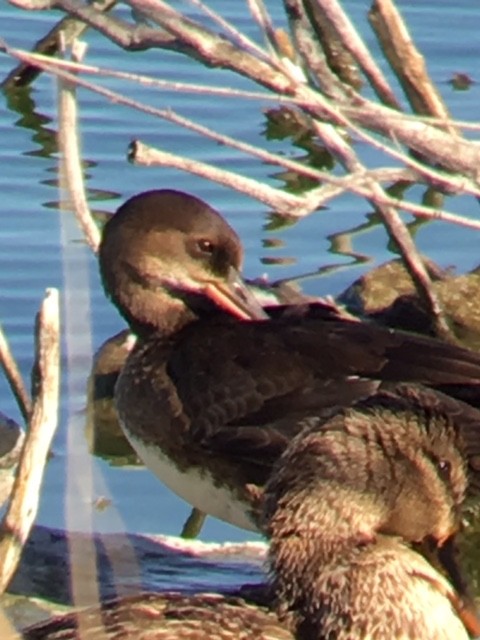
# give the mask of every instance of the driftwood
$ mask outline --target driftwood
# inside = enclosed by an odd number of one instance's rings
[[[35,360],[32,372],[32,395],[31,408],[28,413],[26,438],[20,437],[21,430],[13,430],[9,437],[10,441],[16,437],[16,442],[8,442],[3,432],[2,450],[11,443],[11,450],[6,458],[7,468],[2,470],[2,488],[13,482],[9,504],[0,524],[0,594],[4,593],[16,571],[37,512],[43,474],[50,446],[57,424],[59,385],[59,322],[58,291],[50,288],[47,292],[37,317],[36,328],[36,349]],[[25,386],[19,373],[9,379],[21,411],[26,413],[31,404],[25,405]],[[0,609],[0,637],[14,637],[11,626]],[[19,371],[8,349],[9,357],[8,370]],[[3,361],[5,366],[5,349],[3,349]],[[15,479],[12,477],[17,465]]]
[[[19,462],[11,499],[5,515],[0,526],[0,594],[5,591],[16,569],[20,555],[36,515],[43,472],[52,439],[57,423],[59,384],[59,324],[58,291],[49,289],[38,316],[36,334],[37,341],[36,358],[32,379],[34,390],[34,396],[27,434]]]

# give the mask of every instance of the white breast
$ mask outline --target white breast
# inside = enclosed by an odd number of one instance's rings
[[[193,468],[186,472],[179,469],[159,448],[150,446],[136,438],[132,434],[128,434],[128,438],[138,455],[147,467],[152,472],[171,490],[191,505],[204,512],[238,527],[249,530],[258,531],[247,512],[246,505],[242,502],[226,487],[216,486],[210,473],[206,470]]]

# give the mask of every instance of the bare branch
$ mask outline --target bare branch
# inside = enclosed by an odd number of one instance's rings
[[[80,145],[78,136],[77,113],[75,93],[75,85],[59,81],[58,111],[59,115],[59,146],[63,161],[62,166],[68,191],[72,199],[73,209],[87,241],[92,249],[96,254],[100,240],[100,232],[91,214],[86,197],[84,183],[81,158]]]
[[[379,202],[386,194],[380,185],[370,179],[366,183],[371,194],[367,198],[378,210],[389,234],[396,244],[414,284],[431,315],[437,334],[445,340],[454,341],[455,339],[444,316],[431,282],[430,277],[418,253],[414,242],[398,213],[396,208]],[[343,142],[338,134],[330,125],[315,122],[317,132],[329,149],[350,172],[361,172],[366,170],[351,147]]]
[[[199,0],[187,0],[193,5],[198,7],[217,24],[235,41],[241,46],[246,48],[275,66],[278,64],[275,57],[270,56],[252,40],[236,29],[232,24],[227,21],[220,15],[214,11],[209,7]]]
[[[173,167],[209,179],[238,191],[263,202],[278,212],[284,215],[293,215],[305,206],[304,198],[295,196],[262,184],[255,180],[187,158],[149,147],[139,141],[134,141],[129,148],[129,159],[135,163],[145,166],[164,166]]]
[[[32,376],[36,390],[30,422],[17,472],[10,504],[0,526],[0,593],[4,592],[16,569],[21,552],[26,541],[37,512],[40,488],[45,464],[57,423],[59,386],[59,319],[58,290],[48,289],[37,318],[37,329],[36,362]]]
[[[397,109],[401,108],[394,94],[381,70],[372,57],[369,51],[348,17],[337,0],[317,0],[324,14],[331,22],[336,31],[339,35],[345,47],[352,55],[369,79],[374,90],[382,101],[386,104]]]
[[[15,359],[12,354],[6,336],[0,326],[0,363],[3,369],[11,389],[17,402],[17,404],[25,422],[28,423],[32,409],[30,396],[27,390]]]
[[[303,7],[303,3],[299,0],[287,0],[285,3],[289,17],[290,26],[297,49],[303,59],[306,66],[310,73],[314,77],[325,94],[331,98],[335,99],[340,97],[345,98],[344,86],[330,68],[323,50],[318,41],[315,33]]]
[[[53,74],[53,68],[67,71],[73,74],[83,73],[107,77],[112,77],[126,80],[154,88],[166,89],[189,93],[208,95],[216,95],[228,98],[238,98],[262,100],[269,100],[276,103],[293,104],[291,99],[273,95],[264,91],[247,91],[226,87],[207,85],[203,85],[159,79],[149,76],[100,67],[65,59],[55,58],[37,53],[32,53],[22,50],[9,48],[4,44],[6,50],[13,57],[23,61],[22,64],[26,66],[35,66]],[[50,66],[47,70],[45,65]]]
[[[253,18],[259,27],[272,53],[272,57],[278,58],[277,40],[274,28],[271,19],[265,6],[262,0],[246,0]]]
[[[398,10],[390,0],[374,0],[369,16],[370,22],[382,46],[384,52],[393,70],[397,76],[415,112],[428,115],[433,115],[443,120],[446,129],[453,134],[457,133],[451,124],[450,115],[439,93],[432,83],[427,71],[424,58],[418,51]]]
[[[351,118],[356,124],[377,132],[390,139],[395,140],[425,157],[433,164],[437,164],[448,170],[466,175],[476,182],[480,184],[480,143],[464,139],[433,127],[424,120],[408,118],[383,106],[372,103],[357,95],[355,101],[355,107],[344,106],[343,113]]]
[[[143,25],[132,25],[113,16],[109,16],[97,10],[93,5],[83,4],[74,0],[36,0],[9,0],[10,3],[20,8],[31,10],[43,10],[55,8],[62,10],[70,16],[99,31],[119,46],[127,50],[146,49],[152,47],[178,47],[178,50],[182,50],[180,43],[176,43],[172,36],[154,28]]]
[[[421,298],[424,302],[432,318],[433,325],[438,336],[449,342],[458,342],[449,326],[432,284],[429,274],[417,250],[414,242],[395,207],[377,206],[390,237],[394,240],[398,247],[404,263]],[[380,196],[384,195],[383,189],[376,183],[371,182],[372,192]]]
[[[56,26],[45,36],[35,44],[33,51],[47,55],[52,55],[58,51],[58,39],[61,31],[69,42],[78,37],[88,28],[86,23],[67,17],[58,22]],[[15,67],[0,84],[1,88],[6,88],[10,86],[24,86],[31,82],[39,72],[39,68],[23,63]],[[91,5],[97,10],[101,12],[107,11],[115,5],[117,0],[95,0]]]

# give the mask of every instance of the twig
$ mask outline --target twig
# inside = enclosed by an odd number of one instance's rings
[[[396,244],[402,257],[406,268],[410,275],[420,297],[425,304],[431,318],[437,336],[447,341],[456,343],[457,339],[449,326],[442,308],[434,289],[428,272],[417,250],[415,243],[395,207],[377,206],[387,231]],[[372,182],[372,193],[378,192],[382,196],[384,192],[380,185]]]
[[[345,47],[351,54],[365,73],[378,97],[386,104],[396,109],[400,109],[400,105],[381,70],[373,59],[369,51],[348,17],[337,0],[317,0],[325,16],[329,19],[337,33],[338,33]]]
[[[367,199],[376,207],[380,214],[388,233],[397,245],[406,267],[421,298],[424,302],[432,318],[438,336],[451,342],[455,341],[433,288],[429,275],[417,251],[415,244],[395,207],[379,204],[378,200],[386,195],[382,187],[371,179],[366,182],[370,188],[371,194]],[[351,172],[360,172],[365,169],[353,150],[350,146],[343,142],[342,138],[332,126],[325,123],[314,122],[319,135],[333,155],[341,162],[343,166]]]
[[[69,17],[66,17],[61,20],[40,40],[35,45],[33,51],[41,54],[52,55],[58,51],[58,40],[60,32],[64,33],[68,42],[72,42],[76,38],[80,36],[88,27],[85,23]],[[1,88],[7,89],[12,86],[24,86],[32,82],[40,72],[40,68],[24,63],[19,63],[7,76],[0,85]],[[110,9],[116,4],[116,0],[96,0],[91,4],[97,11],[104,12]]]
[[[271,56],[248,37],[237,29],[230,22],[226,21],[223,17],[199,0],[188,0],[189,3],[199,8],[218,25],[235,41],[243,47],[253,52],[261,58],[280,69],[282,68],[275,56]]]
[[[122,104],[162,118],[206,136],[222,144],[226,144],[243,152],[251,154],[265,162],[278,165],[328,184],[311,191],[305,196],[299,206],[300,199],[293,203],[293,211],[289,206],[288,200],[284,200],[279,208],[279,197],[293,197],[280,191],[272,192],[276,197],[270,203],[266,189],[256,189],[252,192],[249,187],[244,191],[255,197],[255,193],[262,193],[261,201],[279,210],[284,210],[288,215],[303,216],[314,210],[339,193],[349,190],[363,197],[372,197],[371,189],[364,183],[367,176],[378,180],[384,171],[379,170],[379,177],[374,169],[371,176],[363,170],[357,175],[338,177],[312,168],[286,158],[219,134],[178,115],[169,110],[150,107],[66,72],[50,61],[46,61],[37,56],[32,56],[36,63],[48,71],[97,93],[118,104]],[[393,198],[385,194],[381,201],[377,200],[377,204],[384,204],[399,207],[415,215],[430,219],[440,219],[476,229],[480,228],[480,222],[447,211],[435,209]],[[135,155],[135,162],[157,163],[161,166],[171,166],[188,169],[195,167],[196,174],[214,179],[216,169],[211,167],[205,169],[206,173],[202,173],[202,165],[181,157],[171,155],[172,164],[169,165],[168,155],[160,151],[161,156],[154,158],[150,150],[147,158],[143,159],[141,152]],[[430,176],[433,180],[433,187],[443,183],[447,188],[474,192],[470,182],[465,178],[460,179],[426,168],[422,170],[426,177]],[[337,118],[354,130],[357,135],[377,145],[381,144],[344,116],[340,117],[337,109]],[[418,180],[421,175],[398,169],[399,175],[391,174],[391,180]],[[23,51],[8,49],[9,53],[20,58],[30,58],[30,54]],[[395,157],[405,160],[401,153],[385,148],[385,152],[390,152]],[[237,176],[232,174],[233,183],[229,178],[222,179],[222,184],[234,184]],[[388,180],[388,169],[381,179]],[[407,158],[409,164],[415,164],[411,159]]]
[[[355,100],[356,104],[353,108],[347,105],[343,106],[343,114],[352,117],[356,124],[381,134],[388,138],[395,139],[400,143],[428,158],[431,164],[437,164],[448,170],[460,173],[478,182],[480,181],[480,146],[478,142],[463,139],[431,126],[422,119],[404,117],[398,118],[396,113],[381,105],[375,104],[356,94]]]
[[[359,69],[352,56],[346,49],[337,32],[333,29],[330,21],[323,11],[317,0],[302,0],[299,6],[302,12],[307,15],[316,38],[317,42],[321,43],[322,48],[328,61],[329,66],[338,79],[350,86],[360,90],[363,84],[363,79],[360,75]]]
[[[480,231],[480,220],[474,220],[444,210],[436,209],[395,198],[384,192],[382,196],[372,194],[372,190],[368,183],[369,179],[378,182],[390,182],[401,181],[415,183],[419,175],[406,169],[396,168],[386,168],[367,171],[362,169],[358,172],[344,176],[333,176],[319,172],[315,175],[309,172],[308,166],[306,172],[301,171],[302,165],[292,167],[289,160],[282,164],[280,157],[276,164],[287,167],[302,174],[321,179],[328,183],[313,189],[302,196],[296,196],[279,191],[235,173],[158,149],[137,140],[129,148],[129,159],[138,165],[168,167],[186,171],[229,187],[256,198],[268,206],[291,217],[304,217],[329,201],[347,191],[354,193],[359,196],[372,199],[375,204],[395,207],[421,218],[431,220],[440,220]]]
[[[398,10],[390,0],[374,0],[369,15],[369,20],[379,40],[388,62],[397,76],[414,111],[421,114],[432,115],[442,119],[445,127],[452,134],[456,134],[455,129],[452,125],[450,115],[439,93],[433,84],[427,71],[424,58],[418,51]]]
[[[343,84],[337,76],[331,69],[329,65],[325,54],[310,21],[306,15],[301,0],[286,0],[285,3],[289,17],[291,31],[299,53],[302,57],[309,72],[315,78],[325,95],[333,99],[341,98],[345,99],[345,93]]]
[[[271,94],[266,91],[249,91],[237,89],[230,87],[224,87],[209,85],[204,85],[160,79],[149,76],[87,64],[65,59],[53,58],[39,53],[10,48],[0,38],[0,44],[9,54],[18,59],[23,60],[22,64],[26,66],[36,66],[48,72],[53,73],[52,66],[60,70],[68,71],[75,74],[82,73],[122,79],[150,87],[206,95],[216,95],[228,98],[239,98],[271,101],[277,103],[292,104],[292,99]],[[51,65],[48,69],[42,65]]]
[[[304,198],[283,192],[241,175],[193,160],[157,149],[152,148],[139,141],[133,141],[130,146],[128,156],[132,162],[146,166],[152,165],[173,167],[211,180],[257,199],[284,215],[294,215],[294,212],[304,208],[305,204]]]
[[[248,6],[251,14],[263,35],[268,46],[272,54],[272,58],[279,60],[280,57],[277,44],[277,39],[271,18],[262,0],[246,0]]]
[[[248,77],[253,73],[261,85],[262,78],[269,79],[274,78],[277,85],[283,87],[283,92],[291,91],[292,81],[271,63],[260,58],[191,20],[187,19],[162,0],[130,0],[129,3],[134,9],[160,25],[162,29],[141,25],[132,25],[118,18],[100,13],[90,6],[71,0],[55,0],[55,7],[83,21],[91,27],[98,30],[122,48],[129,50],[136,50],[154,47],[163,48],[198,57],[210,65],[228,68]],[[29,9],[29,0],[10,0],[14,5]],[[47,6],[38,6],[43,9]]]
[[[0,325],[0,363],[3,369],[11,389],[17,402],[17,404],[25,422],[28,423],[32,409],[30,396],[25,386],[22,376],[15,360],[12,354],[6,337]]]
[[[59,385],[59,316],[58,293],[57,289],[48,289],[37,317],[36,330],[36,360],[33,377],[35,381],[36,392],[33,403],[33,408],[25,441],[20,460],[9,506],[0,526],[0,594],[5,591],[15,571],[24,545],[27,539],[38,509],[39,493],[46,459],[57,424]]]
[[[418,161],[402,151],[400,145],[393,134],[391,137],[396,144],[396,148],[389,147],[374,136],[355,124],[350,119],[344,118],[344,125],[350,129],[358,138],[389,156],[400,161],[409,167],[415,170],[417,179],[424,181],[434,188],[440,188],[452,192],[467,193],[478,198],[480,197],[480,188],[476,182],[465,176],[456,176],[434,168]]]
[[[75,86],[59,79],[58,115],[59,119],[59,147],[64,160],[62,167],[65,172],[65,179],[67,188],[72,200],[74,211],[86,239],[93,252],[97,252],[100,240],[100,232],[91,214],[85,194],[77,121],[76,93]]]

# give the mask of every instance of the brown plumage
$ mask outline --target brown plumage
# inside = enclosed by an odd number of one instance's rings
[[[257,529],[249,487],[263,487],[274,463],[295,434],[307,425],[319,423],[335,411],[375,392],[383,381],[415,381],[433,386],[462,385],[480,389],[480,355],[430,338],[339,318],[327,304],[310,304],[262,309],[244,285],[237,271],[241,268],[242,250],[238,237],[217,212],[197,198],[178,192],[166,190],[142,193],[126,202],[105,226],[100,249],[100,269],[105,290],[139,338],[124,367],[116,387],[116,403],[121,424],[138,454],[163,482],[197,508],[242,527]],[[480,436],[470,429],[468,437],[468,454],[474,458],[480,451]]]
[[[404,386],[395,391],[383,392],[340,411],[319,429],[296,437],[278,462],[265,489],[263,519],[265,532],[271,538],[270,567],[277,610],[301,640],[365,640],[450,640],[470,637],[459,617],[461,605],[451,586],[411,545],[429,540],[440,546],[444,545],[457,529],[467,478],[463,455],[458,446],[458,426],[452,416],[441,410],[429,390],[423,395],[418,389]],[[471,631],[479,632],[478,620],[473,620]],[[460,574],[450,567],[451,576]]]
[[[280,624],[275,614],[265,608],[248,604],[240,598],[222,596],[215,594],[201,594],[197,596],[187,596],[175,593],[165,594],[155,594],[151,593],[128,597],[118,601],[113,600],[103,605],[102,609],[92,608],[77,613],[59,617],[48,622],[37,625],[24,632],[23,639],[29,640],[208,640],[294,640],[294,636]],[[80,636],[80,628],[85,635]]]

